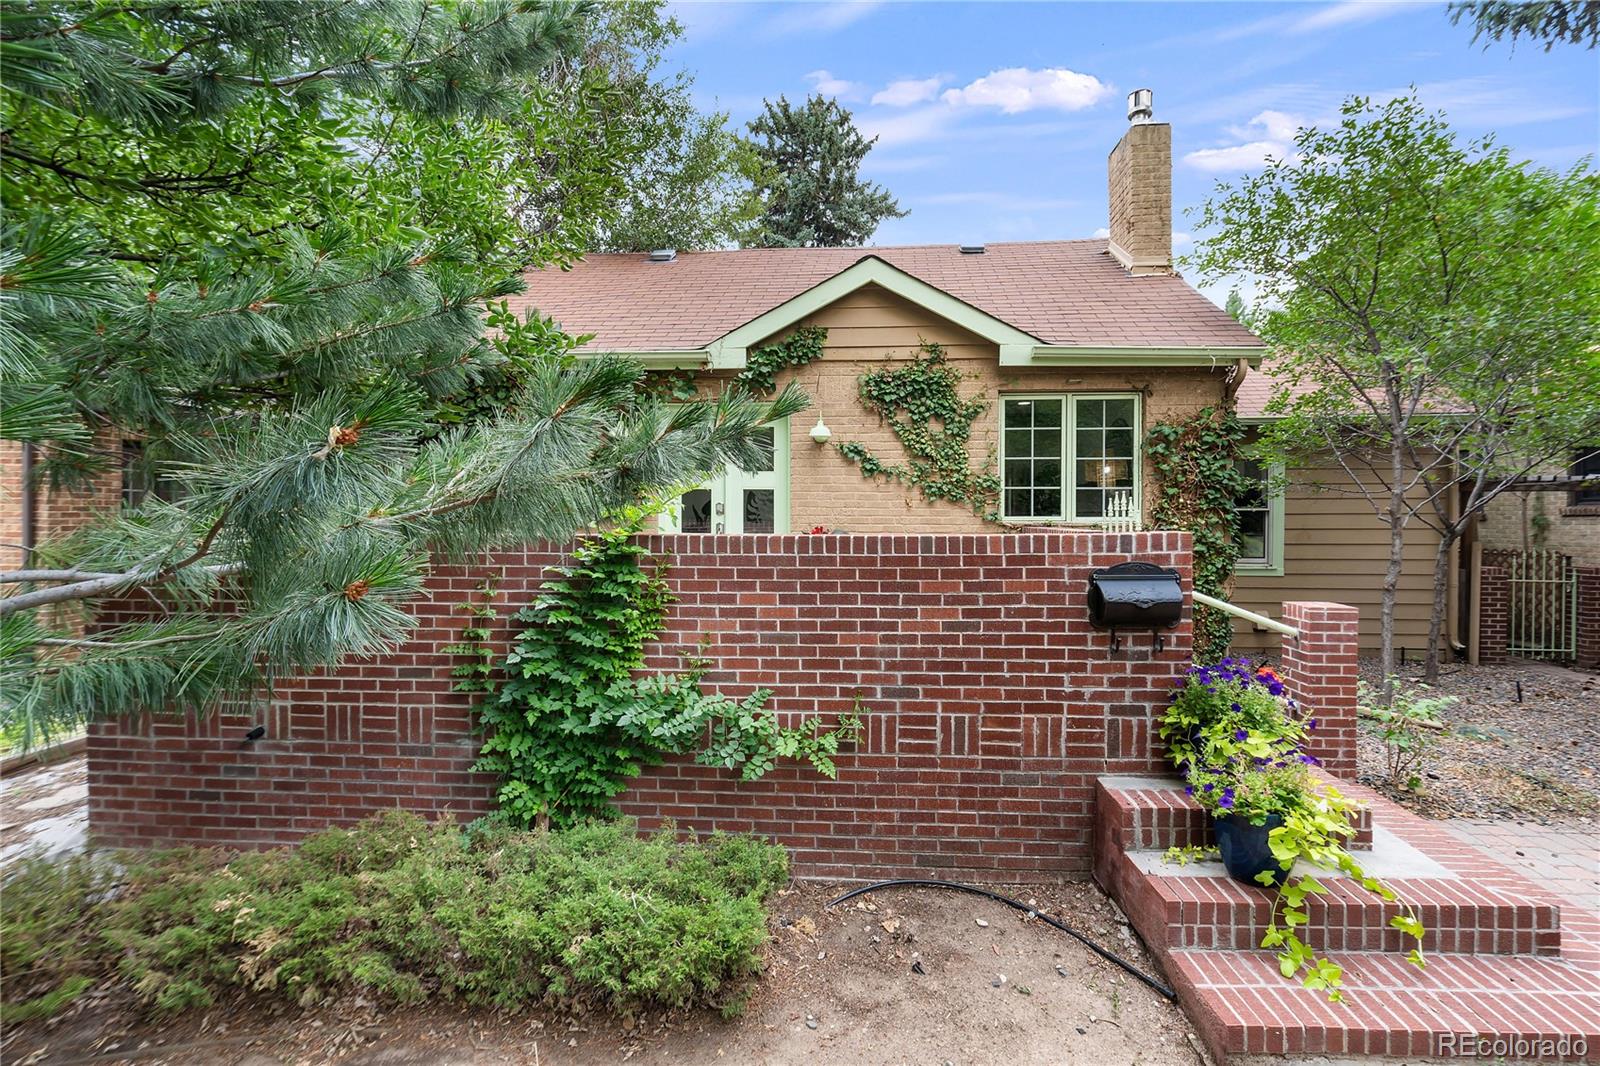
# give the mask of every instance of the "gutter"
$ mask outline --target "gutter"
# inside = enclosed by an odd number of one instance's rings
[[[22,552],[19,569],[27,569],[31,565],[36,538],[36,488],[33,474],[34,464],[34,445],[26,442],[22,444],[21,463],[22,494],[21,498],[20,531]]]

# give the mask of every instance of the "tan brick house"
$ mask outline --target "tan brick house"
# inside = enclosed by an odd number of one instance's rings
[[[1105,525],[1110,511],[1149,514],[1156,485],[1142,445],[1150,426],[1235,399],[1245,420],[1261,419],[1273,384],[1259,369],[1263,343],[1174,272],[1171,251],[1171,127],[1138,113],[1108,159],[1109,238],[962,246],[777,249],[589,256],[569,270],[529,271],[522,306],[553,317],[569,332],[594,335],[586,351],[627,353],[653,367],[689,373],[702,394],[723,389],[744,367],[749,352],[807,325],[826,329],[823,356],[778,378],[798,381],[814,399],[813,411],[776,429],[773,469],[752,474],[735,470],[685,495],[670,523],[685,531],[977,532],[990,526],[960,503],[926,501],[914,487],[864,477],[837,445],[857,441],[892,463],[905,455],[895,435],[858,398],[858,380],[866,371],[915,360],[924,342],[939,344],[990,408],[969,442],[972,463],[993,465],[1001,480],[1001,520],[1008,525]],[[1377,606],[1388,535],[1361,501],[1291,488],[1286,497],[1241,500],[1248,559],[1240,565],[1236,602],[1263,612],[1293,598],[1338,600],[1362,607],[1364,646],[1377,643]],[[1423,645],[1431,600],[1432,534],[1417,527],[1400,603],[1400,641]],[[1240,626],[1242,647],[1275,647],[1276,637]]]

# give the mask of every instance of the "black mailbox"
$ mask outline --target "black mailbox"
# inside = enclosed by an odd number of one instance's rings
[[[1183,600],[1179,571],[1149,563],[1133,561],[1094,571],[1091,575],[1088,599],[1089,618],[1093,627],[1113,630],[1113,648],[1117,647],[1116,631],[1122,629],[1147,629],[1152,631],[1175,628],[1181,620]]]

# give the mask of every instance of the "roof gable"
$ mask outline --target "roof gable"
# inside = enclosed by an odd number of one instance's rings
[[[1022,358],[1040,343],[1040,339],[966,303],[896,267],[876,255],[867,255],[852,265],[739,326],[707,346],[712,369],[743,369],[749,348],[866,285],[876,285],[958,325],[1000,347],[1002,363],[1007,354]]]

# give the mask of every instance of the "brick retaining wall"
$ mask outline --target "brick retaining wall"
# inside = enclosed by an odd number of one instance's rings
[[[1134,558],[1178,567],[1189,584],[1189,538],[1179,533],[1063,532],[989,535],[647,536],[643,543],[671,565],[667,578],[678,598],[650,666],[675,670],[704,637],[714,666],[704,683],[732,695],[770,687],[773,709],[790,716],[850,711],[858,694],[869,712],[859,749],[841,755],[836,782],[790,764],[751,784],[680,758],[639,777],[619,805],[649,827],[669,818],[698,833],[716,828],[772,834],[791,847],[799,873],[833,878],[924,872],[1014,880],[1088,875],[1095,776],[1160,769],[1151,728],[1192,651],[1187,619],[1156,653],[1147,634],[1125,634],[1118,652],[1086,622],[1086,586],[1090,570]],[[94,724],[89,738],[91,834],[104,843],[142,845],[186,841],[255,847],[285,842],[326,826],[394,807],[469,818],[488,811],[493,781],[470,770],[477,744],[470,731],[471,697],[451,692],[449,645],[467,619],[461,611],[487,576],[496,576],[504,615],[528,603],[555,551],[498,552],[480,566],[436,570],[411,638],[397,653],[282,685],[273,701],[252,713]],[[242,738],[254,725],[266,726],[265,738],[247,745]]]

